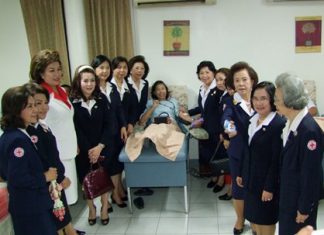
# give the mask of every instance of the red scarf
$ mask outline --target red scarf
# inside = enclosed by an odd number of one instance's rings
[[[53,90],[53,88],[51,86],[44,82],[42,82],[41,85],[43,87],[51,94],[52,93],[54,94],[54,98],[59,100],[66,104],[67,105],[69,109],[71,109],[71,105],[68,99],[68,97],[65,91],[60,86],[56,86],[57,92]]]

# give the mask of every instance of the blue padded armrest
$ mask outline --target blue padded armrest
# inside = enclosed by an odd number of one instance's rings
[[[140,155],[134,162],[172,162],[159,154],[156,150],[154,143],[150,142],[149,146],[144,145]],[[185,137],[183,144],[175,160],[176,161],[183,161],[187,160],[188,154],[188,139],[189,138]],[[125,147],[124,147],[119,155],[119,161],[124,162],[130,162],[130,161],[125,151]]]

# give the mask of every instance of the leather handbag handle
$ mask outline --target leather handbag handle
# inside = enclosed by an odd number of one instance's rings
[[[98,165],[98,168],[103,167],[102,164],[102,163],[104,159],[104,157],[103,156],[99,156],[99,157],[96,163],[90,163],[90,171],[94,171],[94,166],[97,165]]]
[[[160,117],[165,114],[167,116],[162,116],[165,117],[169,117],[169,113],[165,112],[161,112],[158,116]]]

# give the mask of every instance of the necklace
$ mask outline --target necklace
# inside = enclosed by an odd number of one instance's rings
[[[267,118],[265,117],[261,118],[260,116],[257,122],[257,123],[259,126],[262,122],[263,124],[263,121]]]
[[[107,83],[105,82],[103,83],[101,83],[100,86],[104,91],[106,88]]]
[[[118,90],[122,90],[121,89],[123,85],[123,81],[121,81],[121,82],[116,79],[116,82]]]

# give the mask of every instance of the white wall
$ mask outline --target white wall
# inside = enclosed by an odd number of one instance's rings
[[[218,68],[224,66],[230,66],[241,59],[250,63],[257,71],[261,80],[269,80],[273,81],[278,74],[285,71],[295,71],[303,79],[312,79],[316,81],[317,89],[317,100],[320,113],[324,113],[324,84],[324,69],[322,69],[324,60],[324,47],[321,53],[298,54],[294,53],[295,31],[294,17],[299,16],[323,16],[324,8],[324,1],[318,1],[275,3],[270,3],[265,0],[217,0],[217,4],[210,6],[205,5],[197,6],[133,8],[136,53],[145,55],[151,68],[148,79],[152,82],[159,79],[163,79],[169,84],[187,84],[190,94],[189,106],[195,105],[200,84],[195,73],[197,64],[202,60],[212,60]],[[0,98],[7,88],[27,82],[29,69],[30,58],[26,33],[19,0],[0,0],[0,65],[1,69],[0,84]],[[163,57],[163,20],[184,20],[190,20],[190,56],[172,57]],[[77,0],[72,0],[67,7],[68,15],[68,27],[70,38],[74,29],[84,24],[83,14],[76,14],[74,10]],[[77,43],[71,46],[75,54],[70,56],[73,65],[72,74],[75,66],[86,61],[85,53],[87,49],[79,50],[84,44]],[[86,42],[86,34],[82,35],[83,30],[78,30],[77,33],[79,42]],[[69,39],[69,45],[74,44]],[[322,35],[322,46],[324,40]],[[76,20],[80,16],[80,21]]]
[[[308,2],[270,3],[265,0],[217,0],[217,4],[209,6],[205,5],[198,6],[164,7],[134,8],[135,36],[137,53],[145,55],[151,69],[149,79],[153,81],[159,79],[165,80],[169,84],[186,84],[194,95],[190,97],[190,105],[194,105],[200,84],[195,73],[197,64],[203,60],[212,60],[217,68],[225,66],[229,67],[234,63],[241,60],[246,61],[256,69],[261,80],[274,80],[278,74],[287,71],[294,71],[303,79],[312,79],[316,81],[317,89],[317,100],[320,112],[324,114],[324,93],[319,91],[324,91],[324,70],[322,69],[324,60],[323,48],[321,53],[296,54],[294,50],[295,36],[295,16],[323,16],[324,10],[324,2]],[[190,20],[190,56],[163,57],[163,20]]]
[[[304,79],[312,79],[316,81],[317,89],[317,100],[320,112],[324,114],[324,93],[318,92],[324,89],[324,70],[320,69],[324,59],[324,47],[321,53],[297,54],[294,51],[295,26],[294,21],[294,16],[322,16],[324,9],[324,1],[318,1],[275,3],[270,3],[265,0],[217,0],[217,5],[137,8],[133,8],[136,53],[145,55],[151,67],[149,78],[152,82],[159,79],[163,79],[169,84],[186,84],[193,95],[190,96],[190,105],[193,106],[196,102],[196,97],[200,83],[196,77],[195,71],[198,63],[202,60],[208,59],[213,61],[217,68],[224,66],[230,66],[241,59],[250,63],[258,72],[261,80],[274,80],[279,73],[286,71],[294,71]],[[2,70],[0,96],[9,87],[21,84],[28,80],[28,75],[30,58],[26,34],[19,0],[0,0],[0,63]],[[190,56],[172,57],[163,57],[163,20],[178,20],[183,19],[190,20]],[[84,14],[75,14],[75,5],[71,4],[66,6],[69,15],[66,19],[69,30],[68,35],[72,35],[72,29],[80,27]],[[80,51],[80,43],[73,44],[69,39],[69,45],[75,48],[74,55],[70,55],[73,64],[72,75],[75,66],[85,60],[85,53],[87,49]],[[78,40],[83,42],[85,48],[86,34],[78,33]],[[80,16],[80,21],[75,20]],[[71,0],[75,3],[79,0]],[[75,32],[86,32],[79,30]]]

